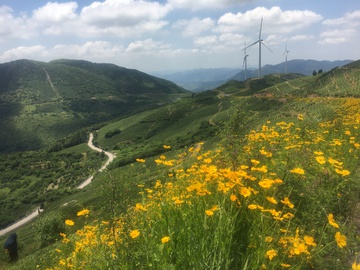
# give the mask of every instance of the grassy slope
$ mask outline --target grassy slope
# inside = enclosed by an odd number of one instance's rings
[[[216,91],[203,93],[194,98],[184,100],[133,116],[113,123],[100,129],[98,133],[98,143],[109,150],[114,148],[118,156],[133,154],[128,160],[128,162],[141,155],[147,155],[144,151],[148,150],[152,154],[152,145],[157,149],[161,149],[162,144],[169,144],[175,147],[173,155],[177,155],[175,148],[183,146],[183,142],[178,139],[179,135],[188,136],[188,142],[192,142],[191,137],[201,130],[201,122],[213,123],[205,126],[207,131],[214,125],[221,128],[224,121],[237,110],[250,112],[247,116],[247,129],[257,129],[268,120],[273,121],[294,120],[300,114],[305,115],[312,123],[325,122],[332,119],[339,104],[336,100],[328,102],[325,100],[302,97],[307,94],[313,95],[313,91],[320,95],[327,86],[323,81],[329,76],[338,84],[342,85],[342,93],[348,93],[352,95],[359,93],[359,84],[353,84],[358,81],[359,71],[345,68],[345,72],[336,70],[322,76],[299,78],[273,86],[255,80],[255,82],[250,81],[246,84],[231,82]],[[159,176],[158,167],[151,166],[151,158],[146,163],[149,168],[144,171],[137,165],[135,171],[132,166],[119,168],[115,165],[108,174],[99,175],[93,185],[76,197],[79,205],[86,207],[94,206],[103,199],[93,194],[98,185],[106,186],[109,180],[113,178],[122,179],[127,195],[125,201],[127,205],[137,200],[135,184],[146,179],[153,181]],[[23,255],[27,254],[31,237],[24,232],[19,231],[20,235],[24,234],[24,244]],[[104,138],[106,133],[115,129],[120,129],[121,133],[109,139]],[[52,205],[51,209],[56,210],[58,205],[71,199],[65,197],[62,202]],[[344,84],[343,79],[347,76],[352,76],[352,83]],[[269,87],[265,89],[258,87],[259,83]],[[29,256],[28,262],[37,257]],[[119,202],[123,210],[128,206],[123,205]],[[254,84],[256,89],[248,87]],[[258,96],[247,95],[251,93]],[[313,90],[309,94],[309,89]]]

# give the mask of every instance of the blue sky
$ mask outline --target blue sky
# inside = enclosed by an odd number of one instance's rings
[[[261,18],[263,18],[262,38],[264,42],[273,52],[263,49],[262,64],[276,64],[284,61],[285,43],[289,51],[288,59],[342,60],[347,59],[356,60],[360,59],[360,1],[356,0],[220,0],[98,0],[47,1],[41,0],[0,0],[0,63],[21,59],[29,59],[45,61],[62,58],[81,59],[101,63],[113,63],[124,67],[138,69],[145,72],[225,67],[242,67],[244,54],[244,44],[251,44],[258,39]],[[258,59],[258,45],[247,49],[249,67],[257,67]]]

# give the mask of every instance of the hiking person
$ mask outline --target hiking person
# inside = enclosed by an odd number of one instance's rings
[[[9,254],[10,260],[12,262],[14,262],[18,260],[18,253],[17,238],[17,234],[14,232],[9,236],[5,242],[4,246],[5,252]]]

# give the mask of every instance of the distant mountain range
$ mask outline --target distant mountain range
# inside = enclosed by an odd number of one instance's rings
[[[184,71],[153,73],[153,75],[171,81],[184,88],[191,91],[198,92],[213,89],[225,83],[230,80],[237,80],[241,81],[245,80],[245,71],[233,68],[215,68],[213,69],[197,69]],[[299,59],[297,60],[291,60],[287,62],[287,73],[294,73],[306,75],[311,75],[315,69],[315,71],[323,70],[325,72],[337,67],[343,66],[352,62],[352,60],[323,61],[311,60],[303,60]],[[265,75],[277,73],[285,73],[285,62],[275,65],[266,65],[262,67],[262,75]],[[247,69],[247,78],[253,78],[258,76],[258,69]]]

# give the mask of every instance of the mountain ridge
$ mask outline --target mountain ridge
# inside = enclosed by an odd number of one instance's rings
[[[194,69],[168,73],[167,72],[153,73],[155,75],[173,82],[186,89],[196,92],[213,89],[225,83],[230,80],[237,80],[241,81],[245,80],[245,71],[241,68],[211,68],[209,69]],[[314,70],[318,71],[319,70],[328,71],[338,66],[342,66],[351,63],[353,60],[337,60],[333,61],[323,60],[322,61],[309,59],[295,59],[290,61],[289,59],[287,69],[288,73],[299,73],[305,75],[311,75]],[[284,73],[285,69],[285,62],[274,65],[266,65],[262,67],[262,71],[263,75],[266,75],[274,73]],[[247,78],[256,78],[258,75],[258,70],[255,68],[248,68],[247,73]]]
[[[0,132],[0,151],[8,151],[29,150],[41,148],[79,129],[103,122],[135,112],[158,106],[164,103],[171,102],[184,95],[190,95],[190,92],[169,81],[135,70],[117,66],[112,64],[98,64],[87,61],[66,59],[43,62],[25,59],[0,64],[0,124],[4,127]],[[33,133],[40,132],[42,138],[35,138]]]

